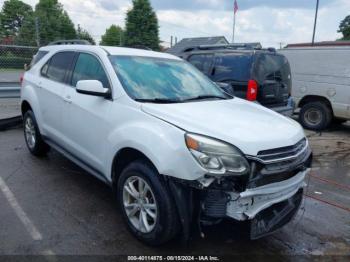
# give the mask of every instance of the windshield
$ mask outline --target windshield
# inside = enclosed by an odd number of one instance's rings
[[[215,84],[190,64],[181,60],[176,60],[160,58],[125,56],[111,56],[110,59],[115,70],[123,86],[128,94],[135,100],[150,100],[180,102],[188,100],[216,98],[214,99],[225,99],[229,97]]]

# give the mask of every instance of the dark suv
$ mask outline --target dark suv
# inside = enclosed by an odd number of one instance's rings
[[[291,116],[294,110],[294,104],[290,95],[291,91],[291,74],[288,60],[282,55],[278,53],[272,48],[266,49],[258,48],[242,44],[233,44],[229,45],[211,45],[194,47],[184,50],[180,57],[188,61],[195,66],[215,82],[226,83],[232,86],[234,90],[235,96],[252,101],[257,101],[262,105],[271,109],[284,115]]]

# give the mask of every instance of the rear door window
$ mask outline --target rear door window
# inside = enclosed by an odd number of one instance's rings
[[[55,54],[48,62],[48,63],[44,65],[41,71],[43,75],[52,80],[58,82],[65,83],[65,80],[67,72],[71,65],[75,55],[75,52],[62,52]]]
[[[213,54],[194,54],[196,55],[191,55],[188,59],[188,61],[198,69],[205,74],[209,75],[209,71],[213,61]]]
[[[223,53],[225,54],[220,54],[216,57],[215,62],[215,66],[213,70],[213,74],[215,81],[248,81],[250,78],[252,62],[252,54],[234,53]]]
[[[105,88],[110,88],[110,86],[108,78],[106,73],[99,60],[94,56],[90,54],[82,53],[80,53],[75,66],[73,73],[72,82],[72,86],[76,87],[77,82],[81,80],[97,80],[101,82]]]

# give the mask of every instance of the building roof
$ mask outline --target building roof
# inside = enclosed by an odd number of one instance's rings
[[[328,46],[350,46],[350,41],[346,41],[340,40],[342,41],[329,41],[315,42],[312,46],[312,43],[301,43],[289,44],[285,47],[287,48],[302,47],[310,47],[317,46],[315,47]]]
[[[179,55],[185,49],[191,47],[202,45],[208,45],[223,44],[227,44],[229,43],[225,37],[223,36],[215,36],[213,37],[203,37],[189,38],[185,38],[183,39],[172,47],[167,50],[166,52],[174,55]]]

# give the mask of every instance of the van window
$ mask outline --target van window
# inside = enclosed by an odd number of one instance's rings
[[[76,86],[77,82],[81,80],[97,80],[101,82],[105,88],[110,88],[110,84],[109,83],[108,78],[101,64],[98,59],[94,56],[89,54],[84,53],[80,53],[78,58],[73,72],[72,82],[72,86]]]
[[[203,73],[208,74],[209,72],[209,70],[212,64],[213,58],[213,54],[197,54],[189,57],[188,61]]]
[[[70,67],[75,55],[75,52],[62,52],[55,54],[43,67],[41,71],[43,75],[52,80],[63,83],[65,82],[65,79],[66,73],[69,68]]]
[[[252,57],[250,54],[234,53],[224,53],[226,54],[221,54],[216,58],[215,62],[215,66],[213,71],[213,75],[216,81],[226,81],[230,80],[239,81],[248,81],[250,78],[251,69],[252,61]]]

